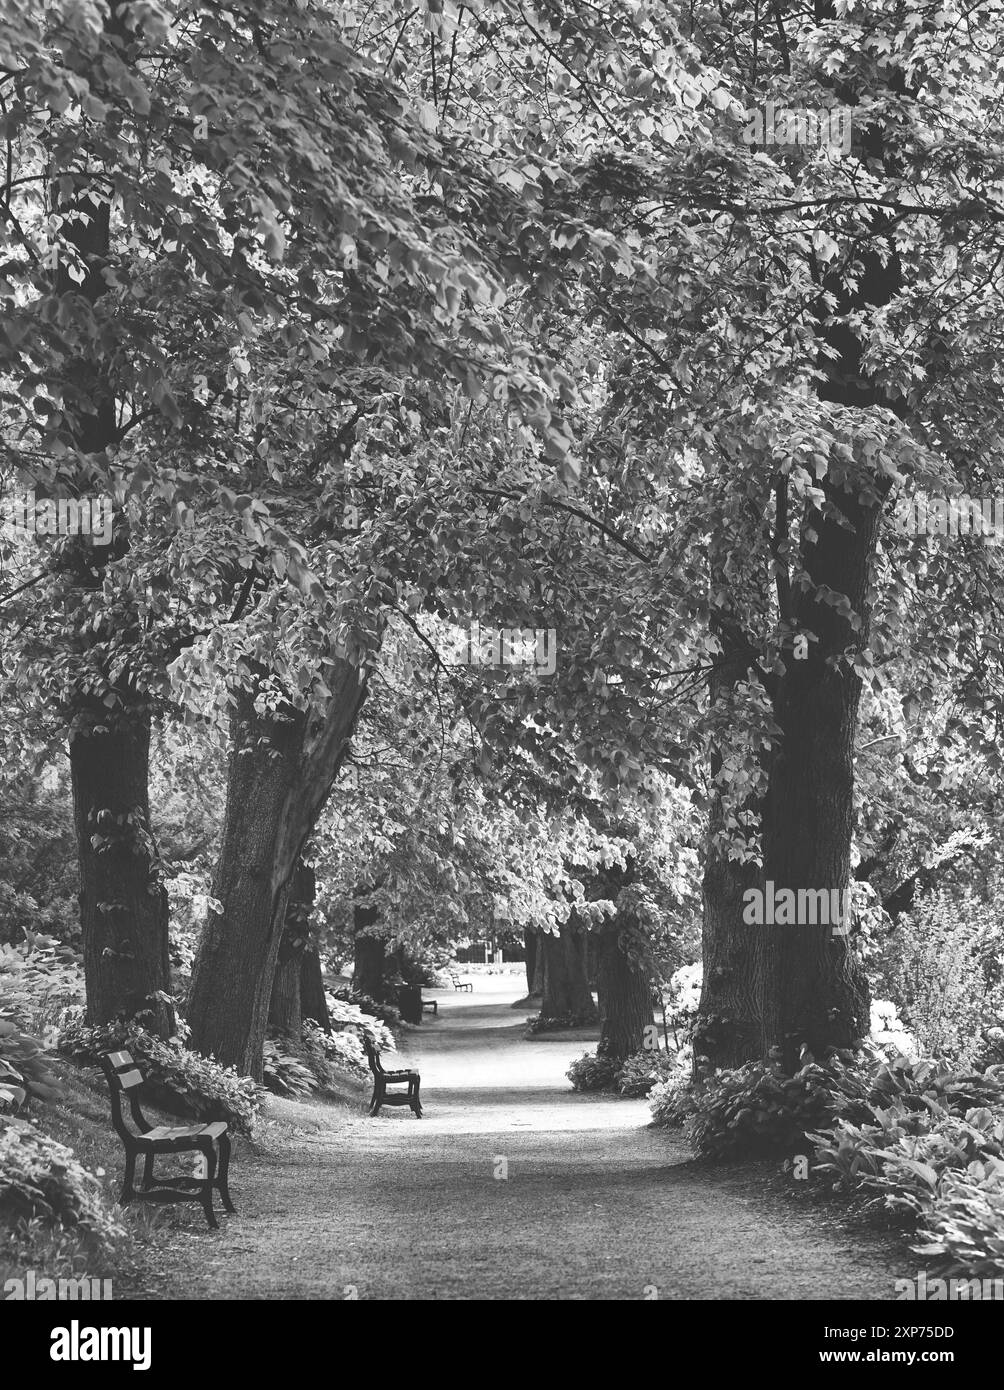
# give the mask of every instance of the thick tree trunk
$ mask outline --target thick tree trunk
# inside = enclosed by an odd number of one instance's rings
[[[854,748],[861,683],[851,659],[868,646],[869,592],[882,508],[891,480],[869,463],[832,460],[821,489],[850,527],[807,503],[801,534],[801,563],[812,585],[780,594],[782,614],[794,631],[816,634],[802,660],[786,651],[785,671],[773,700],[782,739],[773,754],[764,814],[764,879],[779,889],[837,890],[841,902],[852,881],[850,851],[854,814]],[[778,1051],[788,1071],[796,1067],[802,1044],[816,1055],[831,1047],[846,1047],[868,1032],[868,992],[864,973],[851,950],[846,922],[838,933],[829,926],[771,926],[757,931],[764,981],[762,1044],[766,1052]],[[876,414],[876,428],[887,411],[905,415],[905,404],[868,376],[861,336],[843,321],[827,322],[828,308],[820,307],[820,398],[846,409]],[[887,305],[902,287],[903,279],[890,217],[883,209],[873,215],[873,242],[861,249],[862,272],[851,288],[834,271],[822,282],[835,300],[838,315],[868,315],[870,308]],[[867,124],[855,134],[868,157],[880,165],[885,156],[881,126]],[[787,542],[786,484],[778,489],[779,541]],[[835,596],[847,598],[850,610],[836,606]],[[893,71],[890,84],[895,88],[902,75]]]
[[[167,894],[160,880],[156,849],[150,831],[148,790],[150,723],[148,714],[106,715],[77,720],[69,745],[75,823],[80,867],[80,901],[88,1022],[99,1025],[120,1017],[138,1018],[150,1030],[167,1037],[173,1029],[173,1011],[167,1003],[150,997],[170,990]]]
[[[833,604],[816,600],[814,589],[799,597],[795,624],[818,635],[804,660],[788,659],[773,711],[782,736],[772,759],[764,815],[764,878],[778,889],[847,890],[851,884],[850,853],[854,814],[854,743],[861,682],[855,672],[833,658],[867,641],[867,591],[881,508],[879,503],[863,506],[856,495],[826,491],[854,527],[853,533],[816,513],[811,519],[819,541],[803,545],[806,567],[814,584],[824,592],[844,594],[865,624],[857,633]],[[766,1052],[778,1047],[786,1069],[795,1068],[802,1044],[817,1054],[829,1047],[847,1047],[867,1032],[868,987],[842,927],[802,925],[756,927],[766,974],[762,1042]]]
[[[544,957],[540,931],[528,929],[524,931],[525,951],[525,966],[527,985],[527,994],[513,1002],[512,1009],[523,1009],[540,1005],[542,995],[544,970]]]
[[[269,1012],[269,1030],[299,1040],[302,1030],[301,977],[304,955],[309,942],[309,920],[313,907],[316,883],[313,869],[299,860],[290,885],[283,931],[276,963]]]
[[[385,987],[384,979],[386,943],[383,938],[365,934],[367,928],[372,927],[377,919],[376,909],[357,903],[354,908],[354,920],[357,933],[354,942],[353,988],[356,992],[367,995],[379,1002],[384,1002]]]
[[[327,1034],[331,1032],[331,1024],[325,992],[319,952],[315,945],[309,944],[302,954],[300,980],[301,1014],[302,1021],[312,1020],[321,1026]]]
[[[617,1061],[622,1061],[643,1049],[645,1027],[653,1022],[651,984],[647,974],[623,948],[619,928],[613,926],[603,930],[594,938],[602,1019],[597,1053]]]
[[[541,932],[540,949],[544,958],[544,973],[540,1014],[544,1018],[571,1018],[583,1023],[596,1020],[597,1012],[588,984],[585,967],[584,930],[566,922],[561,928],[560,935]]]
[[[193,1047],[260,1080],[262,1049],[290,882],[297,861],[333,785],[364,696],[365,685],[359,671],[341,659],[327,681],[333,693],[323,720],[309,720],[303,713],[289,708],[281,717],[259,715],[250,692],[240,692],[232,722],[232,742],[223,841],[212,894],[222,904],[222,912],[210,912],[195,961],[189,1007]]]
[[[113,676],[99,644],[113,637],[117,656],[139,632],[121,605],[112,624],[103,620],[101,594],[108,564],[128,553],[128,527],[117,517],[111,544],[98,545],[81,537],[64,542],[58,558],[68,610],[79,604],[77,642],[85,653],[86,679],[70,696],[69,748],[80,881],[79,895],[88,1020],[94,1024],[138,1016],[150,1030],[167,1037],[175,1026],[172,1007],[151,995],[170,992],[167,897],[159,875],[157,851],[150,825],[148,781],[151,720],[148,704],[126,676]],[[111,208],[104,193],[92,193],[90,175],[67,174],[52,185],[53,208],[61,216],[63,237],[78,250],[86,270],[79,285],[63,260],[55,271],[55,291],[60,297],[82,297],[94,306],[109,290],[103,274],[111,249]],[[48,392],[62,398],[76,448],[100,464],[119,437],[113,371],[103,354],[82,353],[66,360],[67,381]],[[124,40],[125,33],[115,5],[104,18],[108,30]]]

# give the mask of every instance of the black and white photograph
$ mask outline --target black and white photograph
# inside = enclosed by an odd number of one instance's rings
[[[373,1302],[662,1302],[663,1355],[678,1363],[697,1303],[733,1304],[705,1364],[809,1372],[830,1362],[974,1367],[997,1314],[959,1306],[1004,1296],[1004,0],[0,0],[0,1338],[42,1375],[254,1373],[261,1302],[290,1373],[310,1334],[295,1305],[329,1303],[331,1336],[460,1357],[448,1321],[382,1324]]]

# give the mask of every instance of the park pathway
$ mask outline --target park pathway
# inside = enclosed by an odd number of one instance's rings
[[[590,1045],[570,1039],[523,1041],[524,1014],[510,1008],[523,979],[515,975],[477,979],[474,993],[426,992],[440,1001],[440,1016],[409,1036],[406,1056],[422,1068],[425,1117],[417,1121],[406,1108],[386,1110],[375,1120],[337,1107],[278,1106],[285,1122],[262,1154],[243,1153],[231,1182],[240,1215],[224,1220],[219,1237],[192,1226],[176,1237],[154,1291],[157,1297],[371,1299],[887,1299],[912,1260],[905,1252],[892,1270],[887,1249],[841,1230],[834,1214],[806,1211],[770,1194],[744,1170],[710,1171],[692,1164],[680,1138],[647,1127],[645,1102],[575,1094],[563,1075],[570,1061]]]

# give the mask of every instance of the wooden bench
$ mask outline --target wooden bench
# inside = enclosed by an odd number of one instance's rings
[[[438,1001],[434,1000],[423,1000],[422,1003],[423,1011],[431,1009],[434,1015],[438,1018]]]
[[[455,990],[456,991],[462,991],[473,992],[473,987],[472,982],[468,981],[462,981],[456,971],[452,970],[447,972]]]
[[[379,1052],[368,1038],[364,1038],[363,1043],[370,1069],[374,1079],[374,1086],[369,1112],[370,1116],[377,1116],[383,1105],[408,1105],[419,1119],[423,1116],[420,1098],[420,1073],[412,1069],[388,1071],[383,1068]],[[388,1092],[388,1086],[407,1086],[406,1092]]]
[[[235,1210],[227,1187],[231,1145],[226,1122],[180,1126],[153,1126],[144,1118],[137,1093],[144,1077],[128,1051],[105,1053],[101,1061],[109,1084],[113,1126],[125,1149],[125,1177],[119,1201],[123,1206],[136,1199],[159,1203],[187,1200],[197,1200],[202,1206],[209,1226],[217,1230],[218,1224],[213,1208],[213,1191],[218,1190],[224,1209],[232,1214]],[[156,1154],[175,1154],[187,1151],[200,1153],[205,1158],[205,1177],[172,1175],[162,1179],[155,1178],[154,1163]],[[143,1178],[138,1190],[135,1185],[136,1160],[142,1156],[144,1160]],[[125,1100],[134,1131],[123,1110]]]

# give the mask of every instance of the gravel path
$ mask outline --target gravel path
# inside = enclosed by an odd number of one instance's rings
[[[408,1057],[421,1066],[425,1118],[417,1121],[406,1108],[386,1110],[376,1119],[336,1106],[278,1104],[273,1112],[277,1125],[262,1154],[243,1154],[232,1175],[239,1216],[225,1218],[218,1237],[198,1228],[197,1211],[173,1239],[153,1297],[425,1299],[889,1299],[911,1256],[890,1269],[888,1251],[841,1229],[832,1215],[796,1209],[766,1193],[759,1176],[744,1169],[714,1171],[693,1165],[680,1139],[649,1128],[645,1102],[576,1095],[563,1077],[566,1068],[589,1044],[566,1037],[524,1042],[524,1014],[511,1009],[521,976],[477,979],[473,995],[431,990],[441,1010],[409,1038]]]

